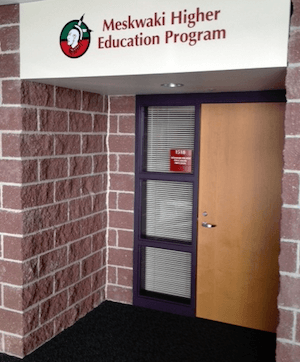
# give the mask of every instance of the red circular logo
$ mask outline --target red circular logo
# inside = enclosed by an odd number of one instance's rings
[[[60,46],[62,50],[65,55],[71,58],[78,58],[85,54],[89,47],[91,38],[91,31],[83,21],[84,14],[79,20],[73,20],[67,23],[62,30],[60,37]]]

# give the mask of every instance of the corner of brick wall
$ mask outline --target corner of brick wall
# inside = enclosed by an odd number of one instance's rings
[[[107,96],[19,80],[19,5],[5,5],[0,8],[0,172],[0,352],[20,357],[26,355],[78,320],[105,299],[106,265],[107,193]]]
[[[23,269],[21,244],[10,245],[10,253],[6,247],[7,240],[15,238],[21,240],[23,232],[23,214],[21,209],[9,209],[5,207],[3,200],[3,190],[9,185],[16,186],[11,191],[11,199],[19,199],[18,191],[23,181],[23,162],[20,157],[3,157],[2,137],[6,132],[18,134],[22,131],[22,110],[20,106],[21,84],[19,77],[20,71],[19,38],[19,5],[5,5],[0,7],[0,138],[1,142],[0,153],[0,352],[22,357],[24,355],[23,338],[24,318],[22,300]]]
[[[108,145],[109,167],[109,182],[108,201],[109,213],[108,246],[107,299],[109,300],[131,304],[132,300],[133,250],[133,224],[134,190],[134,165],[135,135],[135,96],[109,96],[109,134]]]
[[[300,62],[300,0],[293,0],[294,9],[291,22],[288,57],[288,64],[286,82],[287,101],[285,125],[284,168],[282,187],[282,198],[283,202],[281,226],[281,247],[279,259],[280,279],[280,289],[278,298],[279,320],[279,324],[277,330],[276,362],[298,362],[300,354],[300,200],[299,196],[300,164]]]

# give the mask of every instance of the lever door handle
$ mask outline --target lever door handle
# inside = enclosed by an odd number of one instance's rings
[[[208,228],[212,228],[217,226],[206,222],[202,222],[202,227]]]

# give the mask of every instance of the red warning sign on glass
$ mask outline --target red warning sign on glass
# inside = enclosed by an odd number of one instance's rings
[[[192,150],[182,149],[173,149],[175,150],[170,150],[170,171],[173,172],[192,173]]]

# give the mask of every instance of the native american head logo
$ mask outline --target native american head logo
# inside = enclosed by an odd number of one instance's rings
[[[85,54],[89,47],[91,38],[91,31],[83,21],[84,14],[79,20],[73,20],[66,24],[63,29],[60,36],[60,45],[62,50],[65,55],[71,58],[78,58]]]

